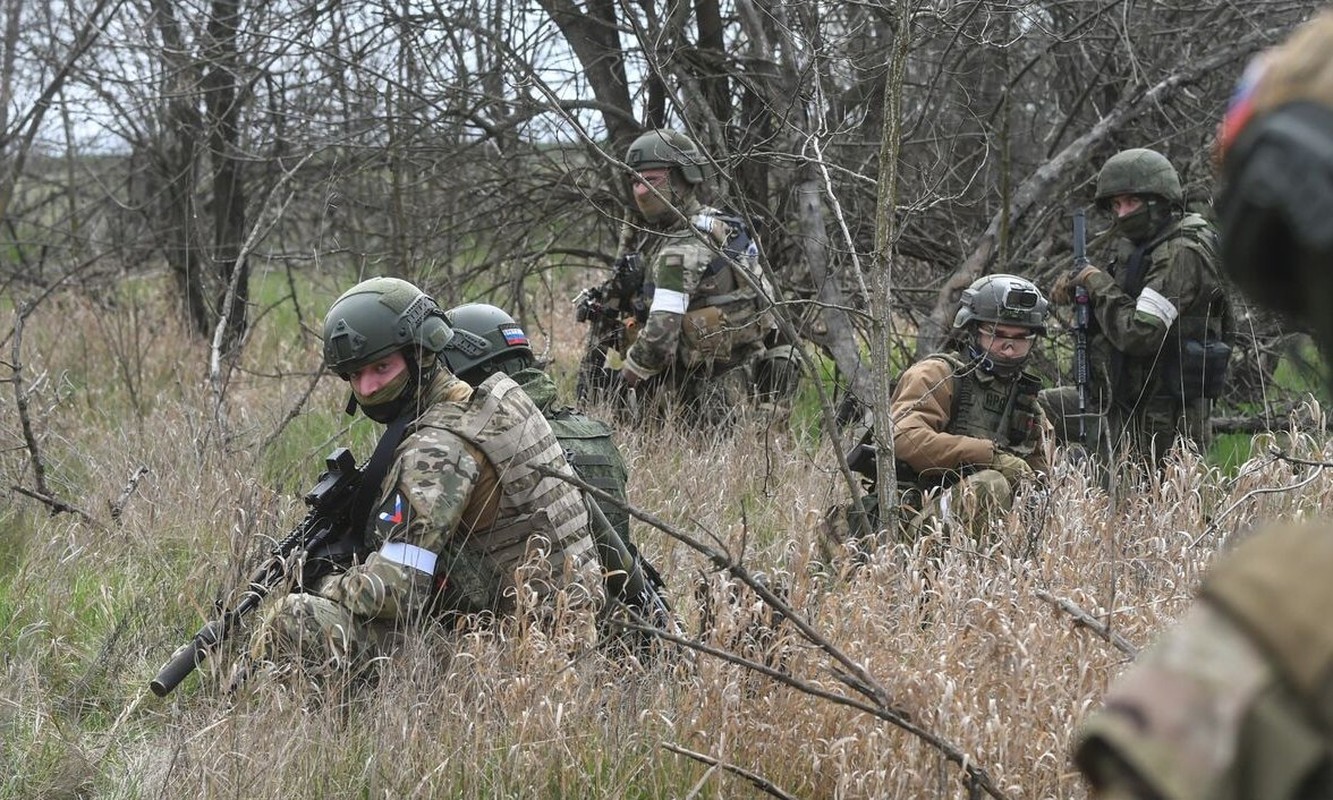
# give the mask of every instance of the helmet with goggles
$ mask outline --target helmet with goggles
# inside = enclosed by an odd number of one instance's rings
[[[974,323],[986,323],[1021,326],[1039,333],[1045,332],[1049,303],[1038,288],[1031,282],[1021,277],[1008,274],[992,274],[978,279],[963,291],[953,325],[954,329],[963,329]]]

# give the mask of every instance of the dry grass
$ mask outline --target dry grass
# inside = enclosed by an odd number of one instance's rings
[[[231,700],[218,689],[216,665],[163,701],[147,695],[146,683],[174,646],[196,628],[266,539],[278,534],[301,513],[293,494],[312,479],[331,441],[352,440],[364,456],[373,433],[364,426],[342,435],[342,387],[324,380],[294,422],[283,421],[305,392],[316,360],[312,346],[289,332],[259,332],[226,389],[221,434],[204,371],[208,355],[149,300],[137,312],[158,327],[137,340],[116,309],[69,296],[40,307],[23,329],[22,372],[51,493],[88,514],[88,523],[11,491],[0,517],[0,797],[744,797],[762,794],[745,779],[666,749],[671,744],[745,769],[797,797],[966,797],[964,773],[935,748],[888,722],[706,655],[638,670],[585,650],[575,657],[537,637],[476,636],[416,643],[384,664],[372,686],[314,688],[258,682]],[[635,503],[692,536],[722,546],[749,571],[762,571],[825,641],[863,666],[913,722],[959,750],[1009,798],[1084,797],[1067,758],[1073,733],[1128,656],[1040,596],[1066,598],[1139,648],[1182,612],[1220,544],[1242,537],[1260,520],[1312,515],[1333,496],[1333,473],[1268,457],[1268,439],[1233,480],[1188,457],[1114,502],[1067,463],[1053,474],[1049,494],[996,524],[985,545],[943,535],[910,547],[884,547],[859,572],[819,562],[812,522],[841,496],[829,449],[799,444],[779,425],[756,419],[727,437],[701,442],[682,433],[623,431]],[[774,637],[752,637],[763,603],[714,572],[701,554],[640,524],[636,540],[667,577],[688,634],[698,633],[700,597],[711,598],[714,645],[735,645],[809,687],[854,697],[831,658],[785,624]],[[10,384],[0,387],[0,463],[5,485],[35,486]],[[580,331],[557,318],[551,352],[567,375]],[[1288,453],[1314,461],[1330,458],[1322,436],[1281,436]],[[117,523],[107,511],[140,465],[149,469]]]

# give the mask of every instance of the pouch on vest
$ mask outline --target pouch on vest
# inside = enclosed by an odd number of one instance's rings
[[[1225,342],[1218,340],[1203,342],[1193,339],[1183,339],[1178,357],[1167,360],[1163,368],[1163,385],[1179,399],[1188,402],[1202,398],[1216,399],[1222,395],[1229,369],[1229,359],[1233,348]]]
[[[682,322],[682,353],[686,366],[692,367],[712,361],[729,359],[732,351],[732,342],[727,327],[725,315],[719,307],[707,306],[694,310],[688,311],[684,314]]]

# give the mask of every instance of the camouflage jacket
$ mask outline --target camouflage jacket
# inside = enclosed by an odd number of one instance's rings
[[[1097,381],[1108,390],[1113,403],[1124,412],[1164,399],[1168,389],[1160,379],[1172,358],[1179,358],[1182,338],[1219,339],[1226,335],[1223,324],[1229,324],[1229,312],[1216,257],[1216,232],[1199,214],[1187,214],[1141,247],[1123,241],[1107,272],[1094,273],[1087,283],[1097,329],[1090,342],[1090,354]]]
[[[626,353],[625,366],[642,377],[651,377],[679,363],[686,367],[711,364],[731,365],[741,360],[746,352],[758,346],[773,324],[764,310],[766,301],[757,287],[764,287],[754,247],[743,258],[714,261],[735,233],[722,212],[691,199],[680,211],[686,219],[678,218],[663,230],[645,230],[636,244],[645,264],[644,298],[649,308],[648,319]]]
[[[399,446],[378,506],[369,523],[367,542],[376,549],[364,562],[323,585],[319,592],[364,618],[407,619],[422,611],[432,599],[450,611],[512,613],[520,581],[541,599],[564,587],[590,598],[601,582],[581,496],[571,484],[535,471],[539,464],[562,472],[570,469],[545,418],[512,380],[499,373],[474,390],[444,370],[425,392],[425,408]]]
[[[900,480],[936,482],[948,474],[958,475],[991,463],[997,446],[1021,456],[1038,472],[1046,468],[1041,413],[1035,402],[1037,381],[1025,373],[1006,378],[982,371],[956,354],[937,354],[920,360],[905,371],[899,379],[889,407],[894,424],[894,447]],[[1007,402],[1011,392],[1015,395],[1013,404]],[[1008,419],[1001,420],[1008,408]]]

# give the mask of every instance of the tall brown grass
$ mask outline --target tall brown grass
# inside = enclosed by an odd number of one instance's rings
[[[332,441],[351,440],[364,456],[375,433],[360,423],[344,433],[342,385],[326,378],[291,422],[319,361],[310,335],[260,328],[227,381],[220,409],[206,378],[207,351],[183,332],[158,298],[138,298],[131,332],[125,306],[68,294],[45,302],[25,322],[19,359],[50,492],[88,515],[54,514],[39,501],[9,490],[0,521],[0,797],[742,797],[762,794],[733,765],[797,797],[966,797],[965,774],[935,747],[883,720],[706,654],[639,667],[589,650],[549,646],[538,637],[430,635],[382,663],[373,682],[347,686],[255,681],[233,698],[220,689],[227,659],[220,659],[163,701],[147,695],[146,684],[166,656],[210,614],[264,546],[302,514],[295,494],[313,479]],[[632,501],[681,531],[724,548],[748,571],[761,572],[827,643],[856,661],[887,690],[890,705],[982,767],[1007,798],[1085,797],[1068,757],[1074,732],[1129,656],[1040,595],[1066,599],[1139,648],[1181,613],[1218,550],[1267,520],[1316,514],[1333,496],[1333,473],[1271,457],[1270,443],[1311,461],[1329,458],[1322,430],[1291,432],[1257,442],[1255,454],[1232,479],[1185,453],[1165,473],[1110,498],[1078,467],[1058,459],[1045,496],[1032,493],[980,543],[943,532],[911,545],[886,545],[855,571],[852,558],[822,562],[813,522],[843,495],[829,446],[801,442],[778,420],[751,419],[727,436],[698,437],[681,430],[622,430],[620,440],[632,462]],[[713,625],[705,640],[780,668],[806,686],[854,697],[829,655],[784,624],[773,636],[745,639],[766,616],[759,598],[718,573],[701,554],[661,532],[637,525],[634,539],[666,576],[687,636],[699,635],[699,598],[709,597]],[[33,488],[32,454],[22,438],[11,384],[0,385],[0,463],[5,487]],[[559,314],[546,321],[556,367],[568,381],[581,332]],[[149,469],[115,522],[107,509],[141,465]],[[712,768],[666,746],[704,754],[725,766]]]

